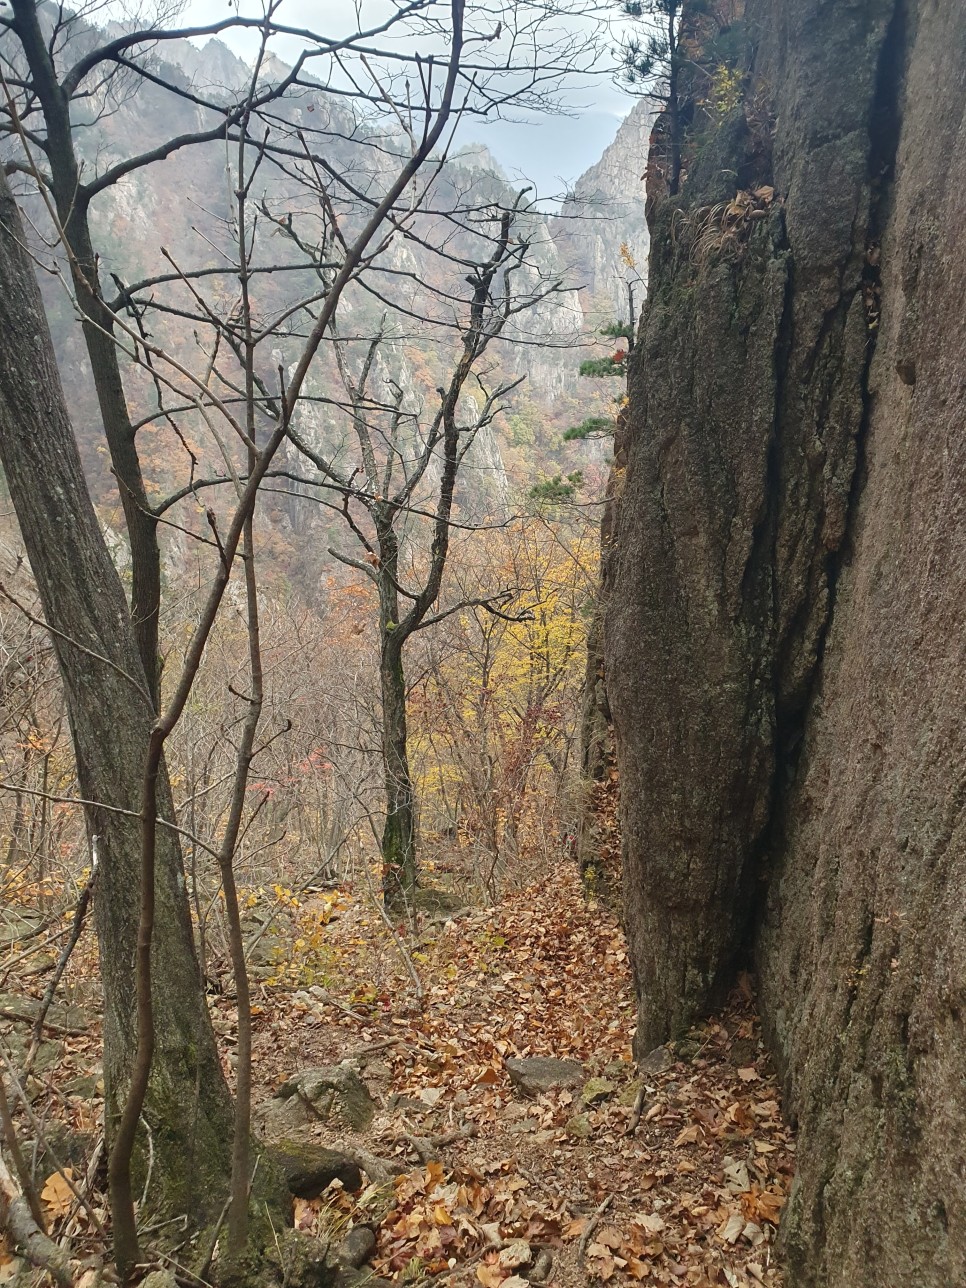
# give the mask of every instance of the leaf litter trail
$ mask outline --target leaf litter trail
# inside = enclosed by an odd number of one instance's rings
[[[792,1178],[794,1145],[780,1113],[776,1083],[758,1039],[758,1021],[746,987],[726,1012],[694,1030],[686,1040],[652,1054],[641,1075],[630,1058],[634,1003],[621,927],[603,907],[585,903],[575,874],[565,874],[510,896],[496,906],[424,930],[413,956],[424,986],[421,1000],[376,910],[349,898],[325,932],[332,962],[329,992],[296,990],[283,1008],[281,988],[267,986],[256,1019],[256,1068],[263,1099],[298,1070],[354,1057],[380,1109],[364,1138],[314,1119],[302,1131],[324,1145],[365,1150],[403,1170],[389,1183],[371,1185],[355,1196],[333,1186],[320,1199],[295,1201],[298,1226],[325,1239],[357,1223],[377,1228],[372,1270],[386,1279],[522,1288],[549,1272],[549,1282],[562,1288],[605,1281],[695,1285],[782,1285],[773,1250],[777,1224]],[[582,1063],[582,1083],[527,1099],[510,1083],[507,1057],[558,1056]],[[353,1017],[333,1005],[333,995],[358,1013]]]

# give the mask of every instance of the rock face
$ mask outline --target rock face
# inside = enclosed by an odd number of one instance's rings
[[[966,1095],[966,821],[966,585],[966,437],[966,268],[958,248],[966,229],[966,9],[932,0],[748,0],[743,33],[751,49],[745,104],[694,143],[681,196],[652,203],[650,292],[631,388],[624,483],[606,629],[607,693],[616,728],[621,779],[627,918],[640,1001],[638,1049],[646,1051],[718,1001],[739,961],[757,952],[766,1027],[800,1131],[799,1174],[782,1236],[795,1288],[941,1288],[966,1281]]]
[[[869,414],[862,483],[850,528],[850,557],[839,579],[819,692],[810,712],[799,774],[784,811],[784,836],[759,945],[766,1013],[802,1126],[800,1190],[788,1226],[788,1250],[801,1284],[918,1285],[927,1288],[966,1282],[966,794],[966,508],[966,270],[961,249],[966,230],[966,10],[923,2],[911,14],[896,180],[882,247],[881,331],[869,379]]]
[[[800,20],[816,47],[802,37],[794,54],[807,65],[800,73],[785,63],[792,32],[774,17],[783,4],[761,1],[774,49],[759,73],[786,96],[767,113],[780,122],[773,141],[770,119],[750,127],[741,109],[721,122],[693,165],[681,199],[657,203],[652,212],[651,284],[630,382],[627,479],[621,507],[607,634],[608,691],[619,744],[629,923],[642,1000],[639,1045],[645,1051],[687,1024],[728,982],[754,913],[758,858],[768,838],[779,759],[796,745],[822,647],[864,413],[871,320],[863,291],[869,253],[878,236],[870,175],[890,162],[873,156],[869,125],[891,4],[848,5],[823,22]],[[730,237],[716,214],[737,192],[749,193],[748,215]]]
[[[290,1193],[296,1197],[311,1199],[318,1197],[334,1180],[338,1180],[346,1190],[355,1191],[362,1187],[362,1176],[359,1166],[353,1159],[338,1151],[321,1146],[310,1140],[298,1139],[284,1139],[267,1146],[267,1152],[284,1176]]]

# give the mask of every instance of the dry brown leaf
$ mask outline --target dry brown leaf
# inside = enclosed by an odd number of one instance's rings
[[[732,1213],[728,1219],[718,1230],[720,1237],[729,1244],[734,1244],[740,1236],[745,1226],[745,1220],[742,1212],[738,1211]]]
[[[594,1266],[595,1271],[598,1278],[605,1282],[612,1278],[616,1271],[616,1263],[612,1257],[605,1255],[595,1259]]]
[[[662,1217],[656,1213],[640,1213],[635,1215],[631,1219],[633,1224],[640,1226],[650,1234],[658,1234],[664,1231],[666,1227],[666,1223]]]
[[[521,1239],[516,1239],[511,1242],[498,1253],[498,1264],[506,1269],[513,1270],[530,1262],[532,1258],[532,1251],[529,1243]]]
[[[607,1226],[597,1236],[596,1242],[612,1250],[618,1249],[623,1245],[624,1237],[621,1231],[616,1226]]]
[[[477,1266],[476,1276],[480,1283],[486,1288],[499,1288],[503,1281],[503,1275],[500,1267],[495,1264],[490,1264],[484,1262]]]
[[[73,1178],[73,1170],[68,1168],[63,1173],[55,1172],[48,1177],[41,1192],[41,1200],[50,1218],[55,1219],[69,1214],[74,1202],[74,1196],[66,1178]]]
[[[627,1260],[626,1270],[631,1277],[638,1280],[642,1280],[650,1276],[651,1270],[649,1264],[631,1255]]]

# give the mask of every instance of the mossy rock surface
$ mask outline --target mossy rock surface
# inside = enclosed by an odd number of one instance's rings
[[[610,1098],[614,1093],[616,1089],[615,1083],[607,1078],[596,1077],[588,1080],[582,1090],[580,1097],[581,1104],[588,1106],[596,1105]]]
[[[584,1140],[589,1139],[592,1134],[592,1129],[589,1117],[585,1114],[576,1114],[571,1117],[565,1125],[565,1130],[570,1137],[580,1140]]]
[[[284,1176],[289,1190],[293,1196],[305,1199],[315,1199],[334,1181],[338,1180],[347,1191],[356,1191],[362,1187],[362,1175],[358,1164],[340,1151],[322,1146],[310,1141],[288,1138],[266,1145],[266,1151]]]

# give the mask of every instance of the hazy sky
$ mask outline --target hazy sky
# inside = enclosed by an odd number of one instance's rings
[[[533,116],[529,122],[467,122],[462,133],[462,143],[482,142],[513,179],[524,177],[536,183],[540,195],[548,198],[559,193],[600,157],[635,100],[616,87],[608,74],[602,74],[591,84],[575,85],[568,93],[569,116]],[[356,30],[355,7],[351,0],[288,0],[278,17],[289,25],[321,28],[334,35]],[[182,21],[200,25],[225,18],[235,8],[225,0],[187,0]],[[254,38],[228,32],[224,38],[241,56],[252,56]],[[600,20],[582,19],[583,30],[595,25],[599,36],[615,12],[614,4],[600,3]],[[255,16],[261,13],[260,0],[241,0],[241,13]],[[367,1],[364,20],[368,26],[375,7]],[[292,58],[294,49],[279,48],[279,56]]]

